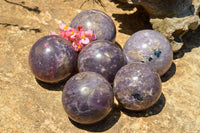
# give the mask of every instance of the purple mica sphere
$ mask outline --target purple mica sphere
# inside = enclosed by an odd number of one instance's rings
[[[79,27],[77,26],[82,26],[84,30],[93,30],[97,38],[97,40],[107,40],[112,41],[114,42],[116,35],[116,29],[115,25],[113,21],[108,15],[101,11],[97,10],[86,10],[82,12],[75,16],[70,25],[70,27],[77,28]]]
[[[161,81],[159,76],[157,72],[156,72],[147,64],[137,62],[139,63],[131,63],[121,68],[117,73],[114,82],[114,93],[116,97],[116,98],[123,107],[129,110],[138,111],[144,110],[150,107],[157,102],[157,101],[161,95]]]
[[[144,62],[148,64],[159,73],[160,76],[167,72],[167,71],[170,67],[172,63],[173,57],[173,52],[170,43],[166,38],[165,36],[158,32],[153,30],[142,30],[133,34],[127,41],[124,46],[123,51],[126,57],[127,61],[127,63],[138,62]]]
[[[77,55],[76,53],[71,46],[71,44],[65,39],[56,35],[48,35],[50,36],[45,36],[39,39],[32,47],[29,56],[29,64],[32,71],[36,78],[44,82],[51,83],[55,83],[60,81],[66,78],[72,74],[75,71],[77,62]]]
[[[82,72],[75,75],[68,80],[64,87],[63,93],[62,96],[62,102],[65,110],[69,117],[73,120],[79,123],[84,124],[91,124],[99,121],[106,117],[108,115],[112,108],[114,103],[114,96],[112,88],[108,81],[103,77],[100,74],[92,72]]]
[[[98,40],[93,42],[84,48],[83,49],[80,53],[78,59],[78,68],[80,72],[89,71],[96,72],[100,74],[106,78],[109,82],[113,82],[115,75],[120,68],[125,65],[125,58],[121,49],[115,44],[109,41],[105,40]]]

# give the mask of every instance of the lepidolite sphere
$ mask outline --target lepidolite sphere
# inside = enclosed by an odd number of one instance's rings
[[[73,120],[79,123],[84,124],[91,124],[97,122],[101,120],[108,115],[112,108],[114,103],[114,96],[112,88],[108,81],[103,77],[99,74],[92,72],[82,72],[75,75],[68,80],[64,87],[63,93],[62,96],[62,102],[65,110],[69,117]]]
[[[97,10],[86,10],[82,12],[75,16],[70,25],[70,27],[77,28],[78,26],[82,26],[84,30],[93,30],[97,38],[97,40],[105,40],[114,41],[116,36],[116,29],[115,25],[113,21],[108,15],[101,11]]]
[[[139,111],[144,110],[150,107],[157,102],[161,94],[161,81],[159,76],[148,64],[142,63],[131,63],[121,68],[117,73],[114,82],[114,93],[116,97],[116,98],[123,107],[129,110]]]
[[[159,74],[161,76],[169,69],[172,63],[173,57],[173,52],[170,43],[166,38],[165,36],[158,32],[153,30],[142,30],[133,34],[127,41],[124,46],[123,51],[126,57],[128,63],[137,62],[144,62],[152,66]]]
[[[121,49],[115,44],[109,41],[103,40],[98,40],[93,42],[84,48],[83,49],[80,53],[78,59],[78,68],[80,72],[89,71],[96,72],[104,76],[109,82],[113,82],[115,75],[120,68],[125,65],[125,58]]]
[[[76,53],[71,46],[71,44],[65,39],[56,35],[51,35],[40,38],[32,47],[29,56],[29,64],[32,71],[36,78],[44,82],[51,83],[55,83],[60,81],[68,77],[69,76],[75,71],[77,62],[77,55]]]

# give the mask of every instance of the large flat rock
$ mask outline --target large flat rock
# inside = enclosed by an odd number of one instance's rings
[[[28,56],[31,46],[41,37],[48,34],[52,31],[58,32],[59,28],[57,24],[61,21],[69,25],[73,17],[82,10],[89,9],[98,9],[107,13],[114,21],[118,31],[116,40],[122,47],[133,32],[147,28],[152,28],[148,20],[143,20],[144,17],[130,7],[122,6],[114,2],[104,1],[105,9],[91,1],[87,2],[80,10],[80,7],[84,0],[56,0],[47,1],[35,0],[34,1],[26,0],[22,1],[18,0],[1,0],[0,3],[0,76],[0,133],[7,133],[21,132],[30,133],[73,133],[96,132],[121,133],[146,133],[154,132],[181,133],[196,133],[200,132],[200,46],[200,27],[194,31],[190,31],[183,36],[184,47],[174,55],[173,65],[167,73],[162,78],[163,93],[159,100],[154,106],[147,110],[142,112],[133,112],[121,109],[115,106],[113,110],[105,120],[93,125],[80,125],[69,120],[62,106],[61,99],[63,84],[50,86],[36,81],[29,68],[28,61]]]

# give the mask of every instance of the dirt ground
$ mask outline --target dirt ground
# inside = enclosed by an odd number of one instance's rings
[[[142,112],[134,112],[121,109],[115,106],[110,114],[101,122],[91,125],[84,125],[78,124],[68,119],[67,115],[64,110],[61,102],[61,98],[63,83],[56,85],[49,85],[36,81],[29,68],[28,61],[28,55],[31,47],[37,40],[53,31],[58,32],[59,28],[58,26],[59,22],[63,22],[68,26],[75,15],[80,12],[87,9],[96,9],[104,11],[113,19],[117,29],[117,33],[116,42],[123,46],[130,35],[139,30],[144,29],[151,28],[148,17],[143,11],[137,10],[133,6],[129,6],[113,1],[104,0],[105,9],[90,0],[80,8],[84,0],[48,0],[44,1],[40,0],[0,0],[0,132],[3,133],[60,133],[73,133],[96,132],[121,133],[151,133],[155,132],[186,133],[200,133],[200,46],[200,27],[195,31],[188,32],[184,37],[184,47],[178,53],[174,54],[174,58],[173,63],[170,69],[162,78],[162,95],[157,103],[152,107]]]

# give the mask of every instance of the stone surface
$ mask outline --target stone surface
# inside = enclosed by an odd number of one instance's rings
[[[115,41],[116,33],[116,28],[114,23],[112,19],[105,13],[101,11],[92,9],[93,10],[87,10],[83,11],[75,16],[71,22],[70,27],[76,28],[77,30],[78,26],[82,26],[84,30],[90,30],[94,31],[94,32],[96,36],[97,40],[106,40],[114,42]]]
[[[51,35],[49,36],[45,36],[39,39],[33,46],[30,51],[29,58],[29,62],[30,68],[35,76],[36,76],[36,78],[44,82],[51,83],[56,83],[61,81],[72,75],[76,71],[77,59],[77,54],[73,49],[70,43],[65,39],[59,36],[55,35]]]
[[[161,19],[157,18],[153,19],[153,17],[150,21],[154,30],[158,31],[167,37],[171,43],[173,51],[173,52],[177,52],[178,51],[182,48],[183,44],[183,38],[182,40],[183,35],[189,31],[191,28],[191,30],[195,30],[199,25],[199,16],[197,15],[188,16],[180,18],[167,18]]]
[[[200,1],[198,0],[186,0],[188,1],[182,0],[159,0],[161,1],[155,0],[120,0],[120,1],[129,3],[130,4],[139,5],[143,7],[146,10],[150,17],[150,23],[152,24],[152,28],[155,30],[160,32],[167,37],[170,41],[174,52],[176,52],[181,49],[183,45],[182,36],[190,30],[194,30],[199,26],[200,22],[199,16],[200,8]]]
[[[165,36],[154,30],[142,30],[135,33],[128,39],[123,48],[123,52],[126,58],[127,62],[127,63],[138,62],[144,62],[150,65],[155,71],[159,73],[160,76],[164,75],[169,69],[172,63],[173,57],[173,52],[170,43]]]
[[[114,97],[113,90],[110,84],[104,77],[99,74],[92,72],[82,72],[75,75],[68,80],[64,87],[63,93],[62,96],[62,102],[65,110],[69,117],[73,120],[79,123],[86,124],[92,124],[97,122],[101,120],[107,116],[110,112],[111,111],[114,104]]]
[[[114,84],[113,88],[116,98],[123,107],[129,110],[139,111],[144,110],[150,107],[157,102],[161,95],[162,90],[161,81],[159,74],[152,69],[149,65],[145,63],[138,62],[136,63],[131,63],[121,68],[117,73],[114,80]]]
[[[123,10],[118,3],[111,2],[104,0],[105,9],[96,4],[91,1],[87,2],[80,10],[80,6],[85,0],[64,0],[53,0],[49,1],[33,0],[16,1],[0,0],[0,7],[0,67],[0,133],[24,132],[29,133],[43,133],[47,132],[52,133],[77,133],[96,132],[117,133],[122,133],[135,132],[139,133],[146,132],[157,133],[157,131],[165,133],[189,133],[193,132],[196,133],[200,132],[200,88],[200,55],[200,28],[194,31],[187,32],[183,37],[184,46],[179,52],[175,54],[173,63],[169,71],[162,78],[162,94],[155,106],[145,111],[139,113],[122,110],[115,106],[106,119],[99,123],[86,126],[73,123],[69,120],[63,108],[61,99],[63,84],[51,86],[43,84],[38,84],[29,68],[28,59],[29,52],[32,46],[37,40],[53,31],[58,32],[59,30],[58,22],[61,21],[68,25],[75,15],[81,11],[88,9],[98,9],[105,12],[112,17],[117,28],[117,33],[116,40],[120,45],[124,45],[127,39],[134,33],[138,26],[142,29],[146,26],[141,20],[144,16],[137,11],[129,10],[127,6],[123,5]],[[122,17],[124,21],[118,21]],[[132,21],[136,26],[132,25]]]
[[[108,81],[112,83],[117,72],[120,68],[126,64],[125,59],[125,58],[121,49],[115,44],[111,42],[103,40],[93,41],[89,46],[86,46],[80,53],[78,59],[78,70],[81,72],[89,71],[96,72],[100,74],[105,77]]]

